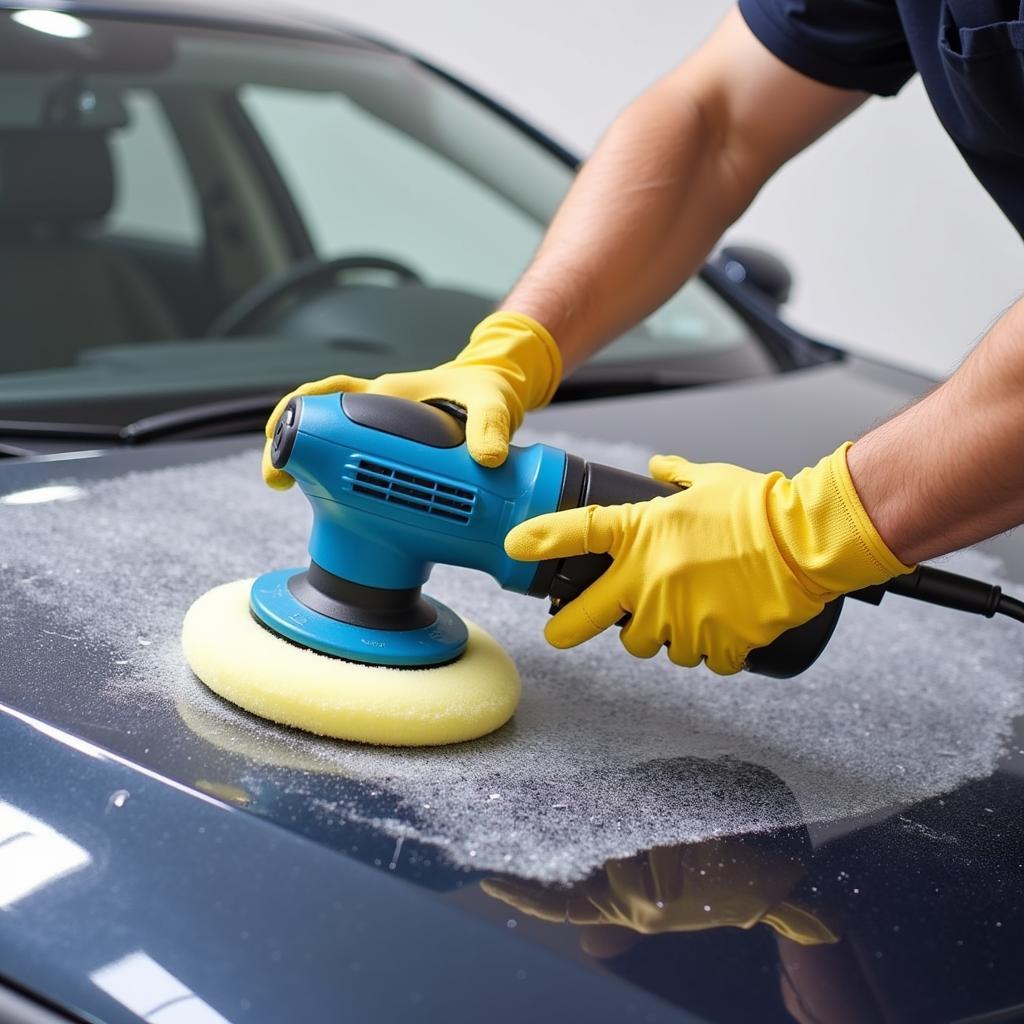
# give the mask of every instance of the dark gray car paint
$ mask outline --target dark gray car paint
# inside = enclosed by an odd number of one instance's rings
[[[4,707],[0,727],[4,797],[84,848],[92,858],[85,867],[26,897],[0,916],[0,973],[82,1015],[118,1024],[138,1017],[91,981],[90,974],[133,953],[145,953],[227,1021],[395,1021],[408,1019],[522,1021],[540,1007],[561,1018],[581,1011],[593,1019],[696,1020],[611,977],[585,977],[585,968],[548,953],[508,928],[496,928],[410,884],[351,860],[340,861],[332,851],[239,811],[167,783],[75,738]],[[194,1021],[207,1024],[216,1020],[194,1006]]]
[[[31,609],[20,612],[8,593],[0,663],[0,784],[0,796],[90,850],[90,865],[0,913],[0,974],[83,1014],[110,1021],[133,1019],[88,981],[90,971],[133,950],[144,950],[229,1020],[563,1019],[574,1013],[595,1020],[692,1020],[704,983],[716,992],[706,1016],[716,1020],[787,1019],[770,1006],[763,975],[774,959],[765,939],[755,937],[740,950],[728,937],[687,937],[688,969],[656,952],[632,966],[628,958],[613,968],[627,983],[580,954],[568,929],[523,920],[513,936],[489,901],[476,899],[475,876],[445,867],[427,847],[389,871],[393,841],[352,823],[325,820],[314,803],[354,783],[324,773],[295,786],[296,770],[262,764],[220,749],[191,731],[174,712],[141,717],[126,704],[103,706],[82,696],[107,670],[104,651],[78,652],[79,698],[47,685],[55,667],[67,663],[56,636],[43,659],[33,654]],[[629,440],[696,458],[734,460],[754,467],[793,470],[870,426],[929,385],[925,379],[854,359],[771,379],[697,390],[561,405],[531,417],[530,426],[617,441]],[[56,480],[93,480],[137,470],[202,461],[253,447],[260,442],[253,436],[0,463],[0,495]],[[244,769],[249,802],[239,811],[196,790],[202,779],[237,784]],[[744,986],[712,979],[731,956]],[[109,800],[120,789],[132,795],[114,811]],[[1003,555],[1021,554],[1012,540],[1000,544]],[[382,810],[364,793],[369,817]],[[991,804],[1002,799],[987,792],[977,798]]]

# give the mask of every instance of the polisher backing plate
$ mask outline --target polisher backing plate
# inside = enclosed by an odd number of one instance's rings
[[[182,629],[182,649],[192,670],[213,692],[255,715],[321,735],[379,745],[420,746],[445,744],[478,738],[500,727],[513,715],[520,697],[520,680],[515,664],[492,636],[468,621],[469,640],[464,654],[450,664],[419,669],[376,667],[332,658],[295,645],[275,635],[254,620],[249,607],[250,580],[233,581],[210,590],[195,601],[186,614]]]

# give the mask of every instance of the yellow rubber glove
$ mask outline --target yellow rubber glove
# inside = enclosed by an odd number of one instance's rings
[[[534,561],[589,553],[611,553],[614,563],[599,579],[549,621],[544,634],[553,646],[565,649],[586,641],[629,614],[620,639],[629,653],[641,658],[653,657],[665,644],[672,662],[691,668],[704,659],[712,671],[728,675],[741,669],[749,650],[767,645],[785,630],[809,620],[836,596],[912,571],[891,553],[873,526],[858,497],[846,464],[847,444],[791,479],[778,472],[763,474],[726,464],[696,464],[679,457],[655,456],[649,466],[653,477],[687,488],[678,494],[635,504],[584,507],[536,517],[515,527],[507,536],[504,549],[512,558]]]
[[[526,315],[501,310],[485,318],[473,331],[468,345],[451,361],[431,369],[382,375],[374,379],[337,375],[303,385],[281,399],[267,423],[262,476],[271,487],[283,490],[293,485],[290,475],[273,467],[270,458],[271,440],[275,426],[288,401],[294,396],[349,392],[384,394],[420,401],[444,399],[464,407],[467,413],[466,435],[469,452],[481,466],[500,466],[507,458],[510,436],[521,424],[525,413],[548,404],[562,379],[562,361],[556,343],[544,327]]]

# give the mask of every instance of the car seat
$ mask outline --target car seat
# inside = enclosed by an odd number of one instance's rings
[[[70,365],[79,352],[89,347],[179,337],[175,318],[143,269],[127,254],[89,237],[88,229],[108,215],[116,192],[109,144],[104,132],[96,130],[21,129],[0,131],[0,373]]]

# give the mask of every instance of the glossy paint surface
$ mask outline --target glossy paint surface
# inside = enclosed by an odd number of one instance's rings
[[[566,889],[453,868],[435,847],[378,833],[367,821],[404,813],[381,787],[265,756],[258,738],[244,750],[219,745],[175,711],[95,699],[109,671],[110,653],[39,632],[34,610],[10,587],[0,608],[0,825],[0,858],[31,841],[0,875],[0,975],[100,1020],[162,1019],[148,994],[195,1004],[195,1020],[371,1019],[376,1020],[533,1019],[773,1021],[967,1020],[1024,1003],[1019,951],[1024,947],[1024,739],[1019,721],[996,772],[944,796],[859,820],[645,851]],[[763,382],[560,406],[531,418],[531,430],[638,442],[668,450],[792,470],[901,405],[927,382],[853,359]],[[138,470],[200,462],[257,446],[256,437],[1,464],[0,494],[46,494]],[[1011,538],[995,546],[1019,575],[1020,542]],[[323,810],[343,803],[358,810],[346,818]],[[710,904],[730,908],[723,918],[704,916]]]

